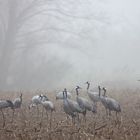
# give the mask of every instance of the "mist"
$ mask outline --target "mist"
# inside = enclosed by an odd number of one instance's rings
[[[137,0],[117,0],[119,1],[111,0],[89,0],[85,1],[81,0],[73,1],[75,0],[22,0],[22,2],[17,0],[7,0],[3,1],[1,0],[0,3],[0,61],[0,90],[39,89],[43,89],[52,90],[67,87],[71,88],[77,84],[82,84],[87,81],[91,81],[94,87],[99,84],[106,85],[111,84],[112,86],[120,83],[119,86],[138,87],[140,83],[137,81],[140,77],[140,62],[139,64],[140,56],[139,54],[140,50],[140,12],[139,8],[140,2]]]

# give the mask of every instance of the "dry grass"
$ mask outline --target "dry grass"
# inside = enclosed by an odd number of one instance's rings
[[[85,123],[81,120],[80,126],[71,124],[71,120],[66,120],[66,116],[62,109],[62,101],[55,101],[54,93],[47,96],[55,103],[56,108],[56,112],[53,113],[52,120],[52,125],[50,128],[50,122],[47,118],[45,112],[44,113],[43,117],[41,117],[42,108],[40,105],[40,113],[38,117],[36,108],[29,110],[28,107],[31,97],[36,93],[24,93],[23,98],[23,104],[21,110],[16,110],[14,121],[15,122],[11,123],[12,111],[9,109],[5,110],[4,113],[6,117],[6,124],[5,128],[2,128],[2,122],[3,122],[1,114],[0,125],[0,140],[9,140],[7,139],[14,140],[73,140],[77,139],[82,140],[134,140],[140,140],[140,95],[139,90],[132,91],[128,90],[119,91],[115,90],[110,91],[110,96],[112,96],[120,102],[122,109],[122,113],[116,118],[114,113],[111,117],[106,117],[104,109],[101,104],[98,104],[98,111],[96,115],[88,112],[87,117],[87,122]],[[1,99],[13,99],[17,97],[18,93],[14,93],[1,93],[0,96]],[[82,115],[81,118],[82,120]]]

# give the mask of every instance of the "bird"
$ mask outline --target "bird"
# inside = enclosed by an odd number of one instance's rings
[[[87,86],[87,93],[89,97],[93,102],[96,106],[97,102],[101,101],[100,100],[100,89],[99,92],[94,92],[90,90],[89,91],[90,83],[88,82],[86,82]],[[100,87],[101,86],[98,86],[98,90]]]
[[[14,106],[14,109],[20,108],[22,103],[22,92],[20,96],[20,97],[15,99],[13,102]]]
[[[81,89],[81,87],[77,86],[76,89],[76,93],[77,95],[76,100],[82,110],[84,110],[83,113],[85,121],[86,123],[86,112],[89,111],[93,111],[91,112],[96,113],[96,109],[86,98],[80,97],[79,96],[79,89]]]
[[[30,106],[29,107],[30,110],[32,107],[37,107],[37,113],[39,116],[39,109],[38,105],[41,104],[42,96],[43,95],[36,95],[32,97]]]
[[[49,111],[53,112],[54,110],[55,112],[55,107],[53,103],[54,102],[48,101],[41,101],[42,106],[45,108],[46,112]]]
[[[41,103],[42,96],[40,95],[36,95],[34,96],[33,96],[31,100],[32,104],[31,103],[30,107],[34,106],[38,106],[36,105],[41,104]]]
[[[48,121],[48,113],[46,112],[50,111],[51,112],[50,117],[50,129],[52,125],[51,126],[52,122],[52,112],[55,111],[55,107],[53,103],[54,102],[48,101],[41,101],[41,103],[43,107],[44,109],[45,107],[47,118]],[[43,116],[43,110],[42,112],[42,118]]]
[[[48,97],[45,95],[41,94],[40,97],[41,95],[41,101],[49,101]]]
[[[0,110],[2,114],[3,120],[3,127],[5,127],[5,117],[3,111],[3,109],[10,108],[13,110],[14,110],[14,105],[12,101],[10,100],[0,100]],[[13,118],[13,117],[12,116],[12,118]]]
[[[37,113],[39,116],[39,109],[38,105],[42,103],[41,102],[45,101],[49,101],[49,100],[46,95],[40,94],[41,95],[36,95],[32,97],[30,107],[29,105],[29,109],[36,106],[37,108]]]
[[[72,117],[72,122],[74,122],[74,119],[76,116],[75,112],[72,111],[71,107],[70,107],[67,99],[67,95],[65,91],[66,91],[66,88],[63,92],[63,109],[66,114]],[[68,117],[67,116],[67,118],[68,118]]]
[[[84,110],[82,108],[81,109],[79,105],[76,101],[69,99],[67,99],[67,91],[65,87],[64,91],[66,96],[66,100],[70,110],[74,113],[76,113],[76,114],[78,118],[78,123],[79,121],[79,113],[80,113],[84,114]]]
[[[114,99],[106,96],[106,88],[103,87],[104,95],[100,97],[101,99],[102,104],[103,104],[107,111],[108,108],[109,112],[109,115],[111,115],[111,111],[115,111],[116,112],[116,116],[117,118],[117,113],[121,112],[121,107],[119,103],[120,102],[118,102]]]
[[[58,92],[56,95],[56,100],[63,100],[63,90],[62,92]],[[72,96],[70,92],[67,92],[67,97],[69,100]]]

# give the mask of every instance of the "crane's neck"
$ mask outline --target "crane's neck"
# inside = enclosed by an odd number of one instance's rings
[[[106,90],[104,90],[104,94],[102,95],[106,96]]]
[[[22,102],[22,93],[20,96],[21,104]]]
[[[99,98],[101,94],[101,90],[99,86]]]
[[[77,97],[79,95],[79,91],[77,87],[76,89],[76,91]]]
[[[66,95],[64,90],[63,92],[63,100],[67,99],[66,98]]]
[[[87,83],[87,92],[89,90],[90,84],[91,83]]]

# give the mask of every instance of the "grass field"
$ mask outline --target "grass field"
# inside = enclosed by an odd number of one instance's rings
[[[116,119],[115,113],[112,113],[112,116],[108,117],[107,118],[105,110],[101,103],[98,104],[97,113],[96,115],[91,112],[87,112],[87,120],[85,123],[83,120],[83,116],[80,116],[81,121],[80,125],[72,124],[71,119],[66,120],[66,115],[63,111],[63,106],[62,108],[63,102],[61,101],[56,101],[54,92],[46,94],[50,100],[55,104],[56,112],[53,112],[52,117],[52,121],[50,121],[50,112],[48,119],[45,111],[42,117],[42,105],[39,106],[39,116],[36,107],[29,109],[28,106],[33,95],[37,94],[34,92],[23,92],[23,103],[21,109],[15,111],[13,123],[12,120],[12,112],[11,108],[3,110],[6,117],[6,124],[4,128],[2,126],[3,123],[2,114],[0,114],[0,140],[140,140],[140,89],[132,90],[127,89],[123,90],[117,90],[113,89],[109,91],[109,95],[119,101],[122,109],[122,111]],[[9,99],[13,100],[15,98],[19,96],[19,93],[9,92],[0,92],[0,99]],[[87,97],[86,93],[82,93],[81,96]]]

